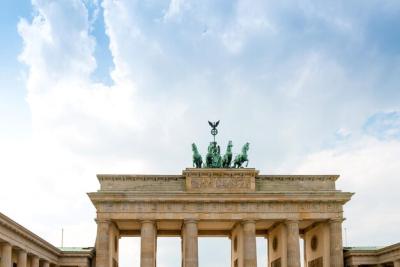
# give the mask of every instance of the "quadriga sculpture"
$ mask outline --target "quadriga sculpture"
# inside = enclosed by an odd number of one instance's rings
[[[229,141],[227,146],[226,153],[222,156],[220,152],[220,147],[216,141],[215,137],[218,133],[218,126],[220,121],[213,122],[209,121],[208,122],[211,127],[211,134],[213,137],[213,141],[210,142],[205,157],[205,161],[204,163],[195,143],[192,144],[193,158],[193,167],[200,168],[242,168],[245,161],[247,167],[249,162],[247,153],[249,149],[249,143],[246,143],[243,147],[240,154],[237,155],[232,163],[233,156],[232,151],[233,146],[232,141]]]

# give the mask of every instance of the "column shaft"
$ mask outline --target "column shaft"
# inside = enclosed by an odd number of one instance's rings
[[[300,267],[300,257],[299,236],[299,228],[298,221],[295,221],[291,220],[286,222],[287,232],[287,266],[290,267]]]
[[[255,222],[253,221],[245,221],[241,224],[243,224],[243,259],[244,267],[256,267],[257,265],[256,243],[256,239]]]
[[[43,265],[41,266],[45,267],[49,267],[50,265],[48,261],[43,262]]]
[[[400,267],[400,260],[395,260],[393,263],[394,267]]]
[[[5,243],[2,245],[1,262],[1,267],[8,267],[12,266],[12,247],[9,243]]]
[[[35,255],[33,255],[31,259],[31,267],[39,267],[39,257]]]
[[[330,266],[333,267],[342,267],[344,266],[343,259],[343,255],[342,234],[342,221],[341,219],[339,220],[332,220],[329,222],[330,238]]]
[[[183,267],[198,267],[198,234],[197,221],[193,220],[187,220],[185,221],[184,221],[182,234],[183,236]]]
[[[156,226],[154,221],[144,221],[142,222],[141,231],[141,261],[140,266],[143,267],[155,267],[156,265]]]
[[[111,259],[110,244],[110,228],[111,222],[108,220],[97,220],[97,227],[96,248],[96,266],[101,267],[111,267],[112,265]]]
[[[18,267],[26,267],[27,265],[27,252],[23,250],[19,250],[18,255]]]

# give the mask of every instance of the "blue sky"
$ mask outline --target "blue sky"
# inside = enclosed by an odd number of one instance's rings
[[[55,244],[59,243],[59,228],[64,227],[71,237],[69,245],[92,245],[95,233],[94,210],[84,193],[98,189],[94,173],[178,173],[191,163],[190,144],[195,141],[203,154],[210,138],[207,120],[221,120],[219,139],[223,147],[231,139],[237,152],[245,142],[250,141],[250,165],[265,173],[341,173],[338,185],[341,190],[357,192],[345,210],[348,245],[386,245],[400,240],[396,225],[400,224],[398,204],[400,137],[400,3],[393,0],[350,1],[201,1],[179,0],[164,1],[96,0],[24,1],[5,1],[0,11],[0,124],[0,159],[4,164],[1,168],[9,188],[0,190],[0,209]],[[11,201],[22,180],[26,185],[20,202]],[[52,207],[61,207],[66,213],[54,212]],[[47,206],[45,211],[36,207]]]

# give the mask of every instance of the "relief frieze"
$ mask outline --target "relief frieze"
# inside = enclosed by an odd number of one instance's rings
[[[232,170],[208,170],[188,169],[182,173],[186,179],[186,191],[207,192],[250,192],[255,191],[255,178],[259,171],[253,170],[242,170],[238,169]]]
[[[255,213],[298,212],[318,212],[322,213],[327,212],[342,212],[342,205],[338,203],[322,202],[302,202],[298,203],[266,202],[244,202],[240,203],[234,202],[207,202],[191,203],[146,202],[134,202],[128,203],[100,203],[98,209],[103,212],[122,212],[145,213],[159,212],[172,213],[197,213],[201,212],[214,213]]]

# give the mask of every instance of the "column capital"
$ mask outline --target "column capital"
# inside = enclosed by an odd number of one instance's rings
[[[300,221],[297,219],[288,219],[284,221],[285,226],[286,225],[295,224],[299,224]]]
[[[184,218],[183,223],[186,224],[192,223],[197,224],[199,220],[198,219],[194,219],[190,218],[189,219],[185,219]]]
[[[332,218],[328,219],[328,222],[331,223],[341,223],[346,219],[339,217],[341,218]]]
[[[9,246],[13,247],[14,246],[10,243],[6,241],[1,241],[0,244],[0,246]]]
[[[241,224],[246,224],[251,223],[255,224],[256,222],[256,220],[252,219],[245,219],[241,221]]]
[[[146,220],[142,220],[139,222],[143,225],[144,224],[151,224],[156,225],[156,221],[155,220],[145,219]]]
[[[111,219],[97,218],[95,220],[96,223],[109,223],[110,224],[112,222]]]

